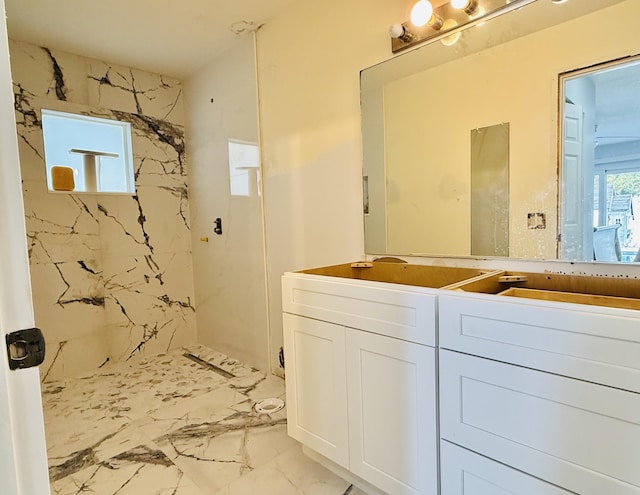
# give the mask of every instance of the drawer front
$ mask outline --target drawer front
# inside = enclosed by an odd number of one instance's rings
[[[442,438],[573,492],[585,495],[640,495],[640,471],[637,466],[640,455],[640,395],[581,381],[453,352],[440,350],[440,413]]]
[[[417,291],[371,286],[368,282],[346,281],[342,279],[328,280],[314,276],[283,275],[282,280],[283,304],[284,312],[300,315],[426,345],[436,346],[436,295]]]
[[[493,298],[446,295],[439,296],[439,337],[440,347],[511,363],[633,391],[640,392],[640,312],[636,311],[573,305],[534,303],[497,296]]]
[[[450,443],[442,440],[441,445],[441,495],[570,495],[570,492],[545,482]]]

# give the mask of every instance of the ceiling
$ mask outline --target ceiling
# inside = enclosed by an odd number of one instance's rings
[[[28,42],[85,56],[183,79],[231,47],[239,37],[267,22],[297,0],[166,0],[5,0],[9,38]]]
[[[596,142],[600,145],[609,145],[624,142],[640,140],[640,84],[640,62],[637,58],[628,63],[616,65],[586,76],[592,81],[595,88],[596,100],[596,121],[597,125]]]

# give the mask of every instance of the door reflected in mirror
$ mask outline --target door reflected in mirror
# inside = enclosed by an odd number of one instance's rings
[[[564,74],[560,78],[564,104],[562,108],[562,179],[560,252],[562,259],[625,262],[639,261],[640,239],[640,100],[640,58],[634,57],[611,62]]]

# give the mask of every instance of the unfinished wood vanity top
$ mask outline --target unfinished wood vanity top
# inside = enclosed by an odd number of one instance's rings
[[[502,272],[489,273],[458,285],[454,288],[468,292],[495,294],[501,296],[600,306],[627,309],[640,310],[640,279],[603,277],[580,275],[552,274],[520,272]]]
[[[374,281],[432,288],[444,288],[457,285],[462,282],[487,274],[486,270],[467,268],[444,267],[410,264],[402,262],[391,262],[376,261],[372,262],[357,262],[330,266],[300,271],[300,273],[361,280]]]

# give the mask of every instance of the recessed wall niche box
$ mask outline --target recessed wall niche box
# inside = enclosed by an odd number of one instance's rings
[[[92,193],[135,194],[131,132],[131,124],[120,121],[43,109],[42,114],[42,121],[47,182],[49,191],[68,193]]]

